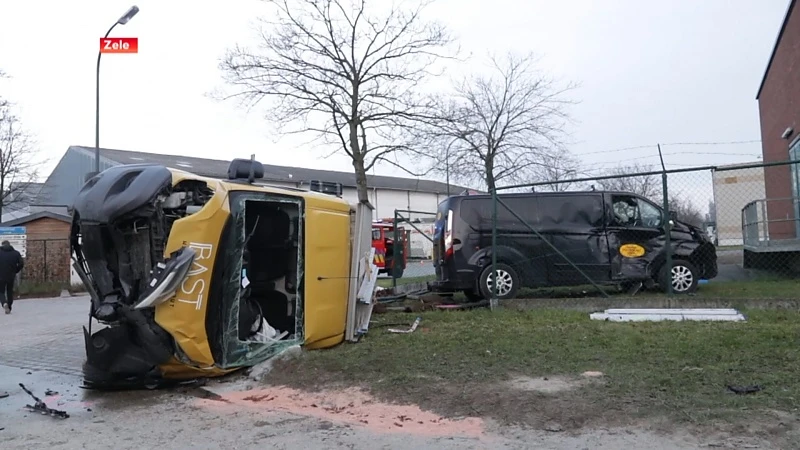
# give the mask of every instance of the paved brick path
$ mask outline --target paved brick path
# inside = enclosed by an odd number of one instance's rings
[[[88,324],[89,297],[74,297],[70,298],[36,299],[15,300],[13,313],[7,316],[0,311],[0,365],[35,370],[46,370],[71,375],[81,375],[81,366],[85,358],[82,327]]]

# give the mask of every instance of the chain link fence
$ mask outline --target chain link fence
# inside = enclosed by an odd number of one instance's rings
[[[500,300],[526,294],[527,289],[580,287],[590,295],[609,296],[624,293],[634,295],[647,290],[668,295],[728,292],[748,283],[779,283],[797,279],[800,271],[800,169],[797,161],[698,167],[499,187],[487,195],[451,197],[449,209],[454,216],[452,231],[459,255],[443,263],[441,280],[471,297]],[[474,279],[465,280],[461,274],[471,272]]]
[[[432,278],[435,274],[433,263],[433,240],[436,217],[436,212],[405,210],[395,210],[394,217],[388,231],[385,235],[393,242],[401,242],[401,245],[393,245],[387,249],[384,263],[387,267],[394,264],[394,261],[399,261],[398,267],[402,267],[402,270],[387,270],[385,277],[391,278],[392,285],[423,282]],[[377,249],[382,245],[378,235],[373,230],[373,244]]]

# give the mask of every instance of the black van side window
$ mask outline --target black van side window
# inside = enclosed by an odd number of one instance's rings
[[[657,228],[661,225],[662,219],[662,214],[660,210],[651,204],[635,196],[616,195],[612,197],[612,224],[616,226],[631,227]]]

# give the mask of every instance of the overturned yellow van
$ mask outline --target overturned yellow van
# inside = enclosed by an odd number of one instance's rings
[[[73,204],[71,242],[75,268],[91,296],[90,322],[84,329],[86,356],[84,379],[87,388],[138,386],[154,387],[167,382],[217,376],[264,361],[294,344],[317,349],[343,342],[347,318],[351,263],[351,207],[344,199],[322,193],[267,186],[255,181],[263,177],[263,166],[255,160],[233,160],[226,180],[206,178],[158,165],[141,164],[112,167],[88,180]],[[101,329],[92,331],[93,320]]]

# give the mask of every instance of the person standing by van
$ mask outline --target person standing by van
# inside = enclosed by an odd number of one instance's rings
[[[21,271],[24,266],[24,261],[19,252],[7,240],[0,243],[0,301],[6,314],[10,314],[12,309],[13,302],[14,286],[16,275]]]

